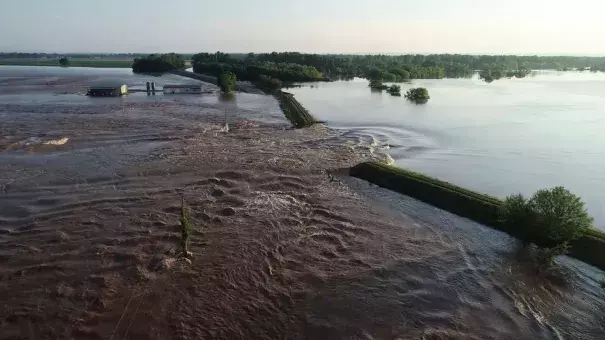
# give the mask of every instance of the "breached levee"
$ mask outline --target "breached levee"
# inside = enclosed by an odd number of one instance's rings
[[[351,168],[349,174],[354,177],[370,182],[379,186],[414,198],[452,213],[505,232],[517,238],[521,238],[523,234],[518,230],[505,226],[500,219],[500,206],[504,203],[501,199],[472,191],[434,178],[393,166],[375,162],[365,162]],[[605,233],[594,229],[579,239],[572,242],[569,255],[584,262],[595,266],[601,269],[605,269],[605,256],[601,252],[605,247]]]
[[[312,115],[295,99],[293,94],[279,90],[275,94],[275,96],[279,102],[281,108],[283,112],[286,117],[292,124],[296,128],[301,128],[308,127],[315,124],[320,123],[316,118]]]

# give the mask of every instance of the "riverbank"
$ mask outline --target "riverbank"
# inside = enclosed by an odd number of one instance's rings
[[[602,274],[577,261],[567,260],[560,265],[565,274],[539,279],[516,251],[517,242],[506,235],[409,198],[372,187],[339,171],[375,158],[379,152],[369,143],[349,144],[341,133],[318,124],[306,129],[291,129],[273,97],[237,93],[229,103],[213,97],[131,95],[123,98],[91,98],[72,94],[85,80],[59,78],[51,91],[43,81],[14,78],[0,84],[0,110],[1,128],[0,147],[0,295],[4,308],[0,308],[0,339],[37,338],[113,339],[203,339],[282,339],[421,338],[486,339],[603,336],[600,319],[605,298],[598,284]],[[182,196],[187,204],[192,231],[189,248],[194,254],[191,266],[177,259],[180,238],[179,215]],[[62,146],[48,142],[68,138]],[[12,96],[16,88],[28,96]]]

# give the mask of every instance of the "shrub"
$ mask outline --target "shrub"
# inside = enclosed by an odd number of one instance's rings
[[[556,188],[539,190],[528,201],[521,195],[508,196],[501,208],[502,222],[522,239],[527,242],[532,243],[545,250],[542,255],[544,264],[550,263],[555,256],[566,253],[570,242],[581,237],[591,229],[593,220],[588,214],[581,199],[563,187],[554,187]]]
[[[230,72],[225,72],[220,75],[219,80],[219,88],[220,86],[222,92],[227,93],[234,91],[236,86],[236,76],[234,73]]]
[[[370,81],[369,86],[370,88],[378,90],[384,90],[388,89],[388,86],[383,84],[382,80],[376,79],[374,79]]]
[[[61,67],[65,67],[69,66],[69,59],[64,57],[59,59],[59,64]]]
[[[406,93],[405,96],[408,100],[413,101],[417,103],[426,103],[430,98],[428,91],[426,88],[411,88],[413,89],[409,89]]]
[[[394,96],[401,96],[401,86],[397,85],[393,85],[387,89],[387,92]]]

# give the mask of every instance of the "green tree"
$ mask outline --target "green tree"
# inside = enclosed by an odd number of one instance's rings
[[[227,93],[229,93],[235,90],[236,84],[236,79],[237,79],[235,74],[231,72],[223,72],[219,77],[219,88],[220,86],[222,92]]]
[[[401,86],[397,85],[393,85],[387,89],[387,92],[394,96],[401,96]]]
[[[581,199],[563,187],[554,187],[556,188],[539,190],[527,201],[521,194],[507,197],[501,209],[502,222],[525,242],[534,244],[543,249],[543,253],[540,256],[540,262],[547,265],[551,263],[555,256],[566,253],[570,242],[582,236],[592,227],[593,219],[589,216]]]
[[[382,80],[376,79],[374,79],[369,82],[369,87],[376,90],[383,90],[388,89],[388,86],[383,84]]]
[[[430,98],[428,91],[426,88],[412,88],[407,91],[405,95],[405,98],[416,103],[421,104],[426,103]]]
[[[65,57],[59,59],[59,65],[62,67],[68,67],[69,65],[69,59]]]
[[[182,69],[186,66],[184,58],[183,59],[182,55],[171,53],[158,55],[156,54],[151,54],[145,57],[139,58],[135,58],[133,64],[132,68],[134,73],[161,73],[176,69]]]

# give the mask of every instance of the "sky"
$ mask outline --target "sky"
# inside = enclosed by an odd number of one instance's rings
[[[188,53],[221,51],[226,52],[251,52],[296,51],[312,53],[442,53],[605,55],[605,20],[601,19],[605,11],[605,1],[601,0],[322,0],[58,0],[0,0],[0,52],[115,53],[179,52]]]

